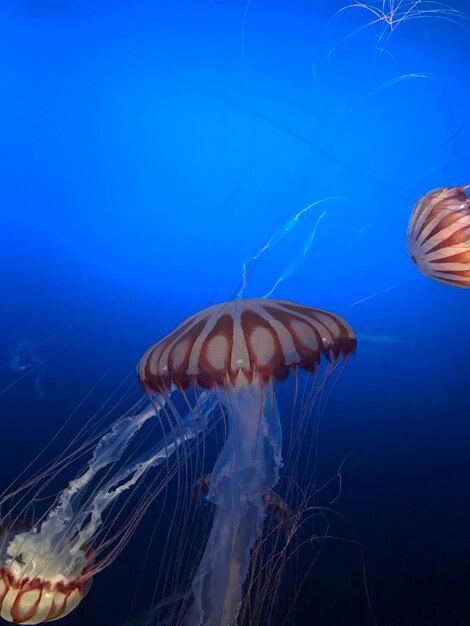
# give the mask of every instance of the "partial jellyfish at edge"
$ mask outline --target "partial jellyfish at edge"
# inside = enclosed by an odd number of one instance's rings
[[[408,251],[410,256],[417,268],[423,275],[446,285],[463,288],[470,288],[470,200],[466,191],[470,185],[460,187],[448,188],[438,188],[423,195],[416,204],[412,213],[408,228]]]

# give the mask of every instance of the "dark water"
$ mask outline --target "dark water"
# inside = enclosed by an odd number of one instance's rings
[[[333,475],[346,457],[341,494],[332,506],[345,521],[333,530],[347,541],[327,541],[299,600],[297,623],[324,626],[468,626],[470,622],[469,396],[470,292],[436,284],[419,275],[406,254],[406,228],[414,202],[431,188],[469,184],[470,46],[466,2],[373,2],[363,7],[337,1],[252,1],[90,2],[75,0],[17,0],[0,5],[1,86],[0,287],[1,484],[6,487],[76,408],[75,425],[85,422],[118,388],[129,391],[128,406],[140,395],[133,368],[146,349],[191,313],[232,297],[240,283],[242,266],[277,232],[273,245],[253,267],[244,296],[263,296],[287,273],[272,295],[343,314],[358,334],[358,349],[332,394],[322,420],[318,465],[325,475]],[[159,513],[155,505],[120,558],[97,578],[85,602],[63,624],[119,625],[151,605],[155,571],[166,568],[155,540],[144,568],[142,562]],[[19,343],[33,347],[40,368],[11,369],[12,352]],[[301,215],[291,231],[288,222],[307,206],[322,201]]]

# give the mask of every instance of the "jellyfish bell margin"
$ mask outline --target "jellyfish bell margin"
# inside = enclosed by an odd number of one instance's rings
[[[241,608],[243,587],[249,572],[251,554],[259,538],[267,510],[266,494],[270,494],[278,481],[282,465],[282,427],[275,388],[293,372],[297,384],[297,370],[305,370],[312,375],[312,383],[304,401],[304,408],[308,407],[333,370],[353,354],[356,346],[355,335],[347,323],[334,314],[284,301],[257,299],[246,299],[213,306],[189,318],[174,331],[147,351],[138,367],[139,381],[150,397],[167,397],[177,390],[184,398],[189,391],[197,397],[199,390],[214,391],[226,426],[226,437],[212,470],[206,498],[215,508],[212,525],[203,554],[191,583],[192,601],[187,612],[176,622],[185,626],[225,626],[236,622]],[[172,412],[175,430],[179,429],[180,417],[176,408]],[[323,360],[327,363],[326,371],[320,375],[320,365]]]

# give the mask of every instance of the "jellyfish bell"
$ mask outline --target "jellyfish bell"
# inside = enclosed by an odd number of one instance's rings
[[[408,250],[411,258],[420,272],[435,281],[451,286],[463,288],[470,288],[470,200],[467,194],[468,185],[463,187],[445,188],[439,188],[425,194],[415,205],[408,228]]]
[[[240,610],[243,586],[249,571],[251,554],[260,534],[267,507],[265,494],[270,493],[278,481],[282,464],[282,428],[276,396],[277,387],[292,371],[297,382],[297,372],[304,370],[312,375],[312,383],[303,408],[307,411],[313,396],[336,367],[354,353],[356,344],[355,335],[347,323],[334,314],[284,301],[257,299],[246,299],[213,306],[189,318],[173,332],[147,351],[138,367],[139,381],[152,400],[164,396],[169,407],[174,407],[169,398],[174,391],[184,396],[189,392],[198,394],[199,390],[214,391],[226,423],[226,438],[212,470],[207,499],[215,505],[214,519],[204,552],[191,584],[193,600],[181,623],[187,626],[226,626],[235,622]],[[175,430],[179,431],[181,419],[177,410],[172,410]],[[323,360],[327,363],[326,371],[320,377],[320,365]]]
[[[92,579],[85,576],[65,576],[62,564],[47,558],[47,574],[45,579],[44,564],[38,550],[31,552],[31,543],[27,546],[21,547],[22,538],[29,535],[34,526],[33,522],[17,522],[10,524],[1,524],[0,529],[1,560],[4,565],[0,570],[0,616],[8,621],[20,624],[35,624],[54,621],[66,616],[75,609],[88,592],[91,586]],[[87,558],[84,553],[83,558],[85,563]]]
[[[175,389],[185,392],[190,386],[216,390],[247,387],[251,384],[264,384],[283,380],[296,368],[316,372],[322,355],[333,365],[354,353],[356,345],[355,335],[350,326],[338,315],[285,301],[253,298],[233,301],[210,307],[190,317],[165,338],[150,348],[143,356],[138,367],[138,377],[141,385],[151,398],[165,396]]]

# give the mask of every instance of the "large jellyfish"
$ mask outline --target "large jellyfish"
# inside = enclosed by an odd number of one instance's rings
[[[242,600],[243,586],[250,568],[250,556],[259,537],[266,512],[266,498],[278,481],[282,463],[282,428],[276,396],[276,383],[284,381],[292,370],[296,378],[299,370],[306,370],[312,374],[310,390],[305,401],[306,406],[332,370],[354,352],[356,343],[353,331],[342,319],[333,314],[284,301],[248,299],[213,306],[189,318],[173,332],[150,349],[141,360],[138,371],[140,383],[156,403],[165,397],[168,407],[174,407],[169,397],[174,392],[182,394],[212,391],[216,396],[226,420],[226,438],[212,471],[207,499],[215,505],[214,519],[204,552],[191,584],[193,600],[181,623],[185,626],[228,626],[237,622]],[[175,431],[179,432],[184,424],[176,408],[173,412]],[[323,376],[318,376],[323,356],[329,365]]]
[[[408,229],[408,251],[414,263],[422,274],[438,282],[455,287],[470,288],[470,200],[466,191],[470,186],[451,188],[439,188],[425,194],[416,204],[411,217]]]

